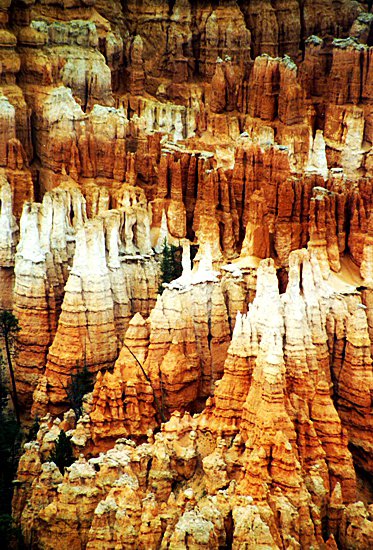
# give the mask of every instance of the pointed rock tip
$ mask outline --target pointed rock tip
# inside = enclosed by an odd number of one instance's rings
[[[139,312],[137,312],[131,320],[130,319],[129,325],[139,325],[144,326],[146,322],[145,320]]]

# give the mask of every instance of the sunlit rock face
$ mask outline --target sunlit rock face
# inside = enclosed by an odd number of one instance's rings
[[[327,341],[333,336],[344,310],[350,333],[359,318],[361,332],[367,340],[367,323],[359,312],[364,312],[357,292],[345,292],[345,298],[323,280],[319,263],[314,252],[301,250],[291,253],[289,261],[289,281],[286,292],[280,295],[274,262],[270,259],[262,260],[257,271],[257,294],[246,315],[238,315],[221,380],[215,384],[215,397],[209,398],[203,413],[192,416],[187,412],[173,411],[168,422],[161,423],[162,414],[168,414],[173,399],[182,397],[184,405],[193,391],[193,382],[198,374],[198,354],[193,354],[197,365],[193,373],[190,364],[195,344],[193,338],[183,342],[180,335],[189,333],[176,323],[171,343],[164,337],[170,330],[166,294],[159,298],[148,322],[138,313],[131,319],[122,350],[112,373],[99,374],[92,396],[84,404],[84,414],[75,426],[72,410],[62,420],[44,417],[36,442],[27,444],[19,468],[13,505],[15,514],[28,536],[48,548],[44,535],[63,523],[62,538],[95,548],[103,528],[109,521],[118,526],[115,532],[106,527],[107,545],[135,533],[154,548],[185,533],[218,548],[214,541],[265,541],[271,548],[281,548],[281,535],[285,530],[299,548],[324,548],[322,522],[326,523],[328,544],[349,539],[346,549],[356,540],[346,527],[349,517],[364,515],[364,529],[370,529],[370,516],[363,503],[356,503],[356,479],[351,454],[348,448],[349,434],[357,425],[344,426],[330,394],[331,385]],[[53,462],[44,462],[61,429],[68,430],[76,453],[81,455],[62,479]],[[202,284],[190,271],[169,285],[168,294]],[[260,524],[251,535],[240,527],[242,513],[246,519]],[[84,501],[85,527],[76,534],[75,523]],[[37,482],[24,484],[26,463]],[[154,369],[160,364],[162,388],[156,387]],[[356,378],[346,353],[343,368]],[[344,400],[345,385],[339,384],[337,401]],[[40,499],[41,486],[49,487],[48,498]],[[178,372],[177,387],[172,388],[172,369]],[[363,391],[356,399],[352,385],[349,400],[363,400]],[[355,349],[364,347],[364,340],[354,341]],[[231,513],[232,529],[225,524]],[[129,515],[123,524],[123,507]],[[182,362],[182,349],[189,351]],[[202,522],[196,533],[196,522]],[[351,332],[347,342],[354,340]],[[26,498],[30,504],[23,508]]]
[[[36,442],[27,443],[18,468],[12,509],[28,544],[36,548],[190,548],[352,549],[372,547],[371,496],[359,476],[372,476],[373,230],[372,17],[367,0],[260,0],[105,2],[86,0],[20,2],[10,0],[0,7],[0,307],[13,311],[21,330],[15,335],[13,367],[23,422],[43,418]],[[70,435],[77,461],[63,474],[47,459],[62,429]],[[83,368],[89,376],[89,391],[77,408],[71,397],[71,385]],[[71,407],[83,413],[77,419]]]

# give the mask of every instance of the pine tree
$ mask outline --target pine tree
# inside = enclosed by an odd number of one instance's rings
[[[19,529],[15,526],[13,518],[11,516],[11,505],[13,493],[13,480],[15,476],[19,459],[21,452],[22,435],[19,424],[15,420],[13,411],[8,408],[8,400],[9,392],[3,373],[4,362],[0,353],[0,540],[4,548],[20,548],[21,541],[22,537]]]
[[[60,433],[58,438],[55,443],[54,447],[50,453],[49,457],[49,461],[53,461],[60,470],[61,474],[65,474],[64,473],[65,468],[71,465],[74,461],[73,451],[70,436],[69,438],[63,430]]]
[[[9,390],[6,383],[4,376],[4,369],[5,363],[3,359],[1,352],[0,355],[0,414],[3,413],[6,409],[8,405],[9,397]]]
[[[90,391],[91,391],[92,387],[91,377],[86,365],[86,361],[84,359],[84,363],[82,368],[80,368],[77,361],[76,368],[76,373],[71,375],[70,379],[67,386],[65,389],[66,395],[72,409],[74,410],[76,422],[82,416],[83,410],[82,412],[83,401],[84,395]]]
[[[167,243],[165,238],[162,253],[162,257],[160,266],[161,274],[161,280],[162,292],[163,290],[162,283],[169,283],[172,279],[172,257],[171,250]]]
[[[38,416],[36,415],[34,418],[33,423],[30,427],[26,436],[27,442],[33,441],[36,440],[37,436],[37,434],[40,428],[40,424]]]
[[[177,247],[173,245],[171,245],[171,249],[172,271],[172,280],[176,279],[180,277],[182,273],[182,251],[181,247]]]
[[[160,267],[161,275],[161,279],[158,292],[161,294],[164,290],[163,283],[168,283],[177,278],[181,275],[182,271],[180,253],[180,249],[173,245],[169,246],[165,237],[162,253],[162,257]]]
[[[11,350],[14,335],[21,330],[18,324],[18,319],[11,313],[6,310],[0,311],[0,333],[3,337],[5,345],[6,355],[8,365],[11,377],[12,382],[13,396],[13,403],[18,425],[20,425],[20,418],[16,386],[10,350]]]
[[[21,445],[22,435],[19,426],[11,412],[2,410],[0,413],[0,514],[11,514],[11,503],[13,492],[13,488],[12,481],[15,476],[21,451]]]

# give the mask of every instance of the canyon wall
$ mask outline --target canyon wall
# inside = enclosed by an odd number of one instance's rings
[[[0,7],[0,307],[13,311],[21,327],[14,340],[14,370],[23,421],[41,420],[37,440],[26,444],[15,482],[13,514],[31,548],[170,548],[369,549],[372,545],[371,477],[373,473],[372,395],[373,319],[373,148],[372,74],[373,23],[370,2],[354,0],[147,1],[66,0],[10,0]],[[70,436],[77,461],[62,474],[48,456],[62,429]],[[84,368],[93,388],[83,399],[83,415],[77,418],[71,408],[71,382]],[[161,265],[169,246],[180,260],[181,276],[165,283]]]

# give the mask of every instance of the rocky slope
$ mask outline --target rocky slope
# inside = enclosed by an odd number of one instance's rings
[[[358,293],[352,288],[339,293],[323,281],[317,258],[304,250],[290,254],[289,281],[286,292],[280,296],[273,260],[263,260],[258,268],[256,296],[246,315],[238,314],[222,377],[215,385],[215,396],[209,398],[202,414],[192,416],[176,411],[153,437],[153,429],[157,424],[151,384],[147,384],[127,350],[132,349],[151,375],[155,357],[161,357],[166,342],[151,337],[155,314],[159,335],[167,333],[167,318],[160,308],[164,293],[149,318],[150,336],[144,320],[137,314],[130,323],[123,348],[113,371],[97,378],[91,402],[85,405],[85,414],[74,429],[73,414],[66,413],[63,422],[46,417],[38,433],[38,441],[27,444],[19,467],[13,504],[15,513],[33,546],[44,548],[73,546],[95,548],[105,540],[105,547],[176,548],[260,547],[279,548],[351,548],[365,536],[367,549],[372,542],[369,510],[356,501],[356,478],[348,442],[359,432],[360,444],[364,446],[363,428],[352,421],[371,386],[372,372],[361,367],[360,375],[368,378],[353,391],[353,380],[359,377],[358,365],[349,363],[347,348],[354,345],[361,350],[352,356],[360,358],[369,339],[365,311]],[[190,364],[192,355],[183,356],[181,348],[193,350],[193,341],[180,346],[180,330],[175,322],[174,337],[160,367],[165,390],[158,398],[168,404],[177,394],[184,407],[195,394],[194,384],[198,371]],[[331,376],[329,367],[328,340],[336,339],[337,323],[344,325],[341,310],[345,311],[346,351],[342,365],[356,404],[342,419],[352,419],[345,427],[330,396]],[[67,430],[80,457],[62,478],[54,463],[44,462],[61,428]],[[176,395],[172,390],[170,367],[180,370]],[[136,436],[147,431],[147,443],[137,444],[122,436]],[[342,382],[340,378],[338,388],[343,401]],[[370,440],[367,433],[364,438],[368,449]],[[107,454],[96,454],[107,447]],[[356,525],[353,534],[348,525]]]
[[[372,548],[372,497],[361,489],[361,472],[369,485],[373,470],[372,399],[373,309],[372,74],[373,20],[368,1],[358,0],[143,1],[63,0],[7,1],[0,9],[0,306],[14,311],[21,329],[15,341],[15,374],[24,421],[43,418],[36,442],[28,443],[19,464],[12,509],[31,548],[146,548],[181,549],[214,548],[333,549]],[[68,389],[72,377],[85,365],[94,385],[77,420],[69,410]],[[61,429],[70,433],[77,461],[63,475],[47,457]],[[182,250],[182,275],[159,292],[161,256],[165,242]]]

